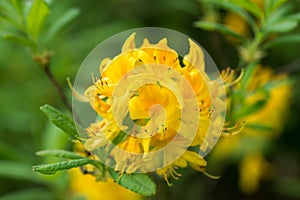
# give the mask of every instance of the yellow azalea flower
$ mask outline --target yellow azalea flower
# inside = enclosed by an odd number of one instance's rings
[[[264,148],[274,139],[275,139],[282,130],[289,105],[289,100],[291,96],[291,86],[286,75],[274,75],[272,70],[261,66],[257,66],[246,89],[247,94],[252,94],[246,98],[245,105],[239,105],[244,106],[250,105],[266,97],[258,88],[269,83],[269,95],[266,104],[260,109],[240,119],[246,122],[245,127],[239,134],[229,137],[225,137],[220,139],[211,154],[212,162],[218,162],[230,159],[231,158],[237,158],[241,159],[240,168],[240,178],[239,182],[242,191],[246,193],[252,193],[257,189],[260,179],[265,178],[270,176],[270,165],[263,157]],[[238,89],[239,85],[232,87]],[[230,98],[226,100],[230,103]]]
[[[225,103],[220,97],[224,93],[218,81],[210,79],[205,70],[204,53],[193,41],[189,39],[190,50],[181,63],[177,52],[169,47],[165,37],[156,44],[152,44],[146,39],[138,49],[135,44],[135,32],[125,41],[121,53],[112,59],[106,58],[100,64],[100,69],[101,78],[93,78],[94,84],[88,87],[84,94],[94,110],[103,119],[90,125],[86,130],[88,137],[84,145],[87,150],[92,151],[101,148],[106,152],[106,156],[96,154],[102,161],[107,159],[109,164],[113,163],[114,169],[122,173],[146,172],[156,170],[158,174],[163,175],[167,182],[167,175],[177,177],[175,170],[178,167],[183,168],[189,165],[196,170],[205,172],[206,162],[198,151],[207,151],[213,146],[223,127],[223,119],[220,113],[224,111]],[[191,145],[196,151],[186,151]],[[120,141],[112,145],[111,141]],[[195,135],[192,135],[194,129]]]
[[[96,182],[95,177],[91,175],[87,174],[87,175],[82,174],[82,173],[79,168],[76,168],[69,170],[70,178],[70,190],[71,196],[81,197],[87,200],[141,200],[142,198],[143,197],[131,191],[124,188],[116,183],[111,179],[109,179],[105,182]]]
[[[70,178],[69,191],[70,189],[70,195],[75,197],[79,197],[83,198],[87,200],[142,200],[142,196],[124,188],[109,178],[104,181],[97,182],[95,177],[90,174],[83,174],[86,173],[95,173],[95,167],[91,165],[87,165],[82,168],[74,168],[68,171]],[[74,144],[74,151],[79,154],[83,156],[87,156],[93,159],[97,159],[96,156],[86,151],[82,144],[79,142]],[[93,125],[92,129],[96,130],[98,126]]]
[[[107,144],[119,134],[120,130],[116,125],[114,122],[115,121],[101,120],[103,121],[98,121],[90,126],[90,127],[85,130],[89,133],[89,139],[86,141],[85,146],[86,146],[88,151],[90,151]]]
[[[260,152],[252,152],[254,153],[249,153],[246,157],[242,159],[240,166],[240,172],[239,185],[241,189],[244,193],[249,194],[253,193],[257,189],[259,185],[259,181],[262,179],[269,179],[271,175],[272,168],[270,164],[265,159]]]

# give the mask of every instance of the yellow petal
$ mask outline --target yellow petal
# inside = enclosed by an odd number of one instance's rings
[[[198,166],[204,166],[202,167],[206,166],[207,163],[206,162],[198,153],[191,151],[186,151],[182,156],[182,158],[186,159],[189,163],[192,163]]]
[[[136,33],[135,32],[131,34],[126,40],[123,45],[122,49],[122,53],[127,52],[125,51],[129,51],[135,48],[135,37]]]
[[[187,68],[188,70],[190,67],[194,68],[196,67],[200,72],[204,72],[204,54],[202,50],[193,40],[189,39],[190,49],[189,54],[185,56],[183,61]]]
[[[111,61],[111,59],[110,58],[106,58],[102,60],[100,64],[99,69],[100,73],[102,74],[105,69],[106,65],[107,67]]]

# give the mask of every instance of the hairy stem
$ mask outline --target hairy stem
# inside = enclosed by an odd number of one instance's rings
[[[62,101],[69,110],[72,111],[72,108],[63,90],[54,76],[51,71],[49,67],[45,68],[44,71],[45,73],[52,83],[57,91]]]
[[[60,98],[68,110],[72,111],[72,109],[71,105],[68,100],[62,88],[55,77],[51,71],[50,66],[50,59],[52,55],[50,52],[47,52],[43,55],[41,55],[33,57],[33,60],[40,65],[40,66],[55,88]]]

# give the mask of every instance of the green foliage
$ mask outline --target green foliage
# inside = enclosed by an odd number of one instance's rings
[[[249,23],[253,28],[256,27],[255,21],[253,17],[252,17],[250,13],[249,13],[244,9],[238,5],[235,4],[229,1],[225,1],[207,0],[203,0],[203,2],[204,2],[216,5],[222,8],[232,12],[239,15]],[[204,27],[203,27],[204,29],[206,28]],[[200,26],[199,28],[201,28]]]
[[[70,199],[68,174],[64,172],[59,173],[54,176],[41,176],[31,170],[32,163],[42,162],[46,163],[57,162],[52,160],[51,156],[67,159],[81,159],[80,155],[58,149],[71,149],[70,140],[50,123],[46,121],[36,107],[47,102],[58,107],[62,106],[48,81],[32,66],[32,62],[24,51],[20,51],[14,43],[29,50],[30,56],[41,55],[48,49],[55,53],[55,58],[51,60],[52,68],[58,78],[58,83],[63,83],[66,76],[73,76],[85,56],[97,43],[112,35],[133,27],[150,26],[160,26],[174,29],[183,32],[197,40],[218,61],[217,51],[220,50],[223,56],[230,60],[231,67],[235,62],[233,52],[225,50],[227,42],[221,39],[222,49],[211,45],[216,41],[210,42],[208,33],[196,31],[190,26],[198,13],[206,11],[205,7],[198,7],[194,1],[163,0],[158,4],[146,1],[141,2],[137,0],[127,1],[104,1],[100,3],[96,1],[48,0],[40,1],[41,6],[45,8],[41,14],[39,9],[36,14],[42,16],[38,27],[31,27],[29,32],[28,17],[34,6],[38,1],[24,0],[0,0],[0,33],[3,39],[10,42],[0,42],[0,59],[1,67],[0,80],[1,84],[0,91],[1,95],[0,102],[0,196],[0,200],[21,199]],[[260,50],[272,49],[271,56],[262,61],[275,66],[281,66],[293,57],[297,57],[297,45],[300,41],[300,32],[292,32],[295,21],[299,22],[299,14],[292,12],[298,10],[297,1],[277,0],[264,0],[266,6],[262,9],[263,17],[257,17],[259,13],[250,5],[246,5],[244,1],[234,3],[230,0],[200,0],[208,2],[218,13],[220,17],[227,12],[234,12],[246,20],[250,28],[250,36],[243,46],[249,47],[254,41],[258,41]],[[296,170],[300,163],[286,162],[290,158],[297,157],[298,145],[299,138],[297,132],[298,128],[299,92],[295,91],[297,99],[292,103],[294,114],[290,118],[288,128],[289,134],[277,140],[281,148],[276,155],[269,155],[270,160],[276,160],[278,171],[275,178],[275,189],[272,180],[264,183],[267,187],[262,188],[264,194],[275,199],[278,192],[283,198],[299,197],[299,181],[285,181],[277,178],[284,171],[289,170],[290,176],[297,177]],[[157,194],[153,199],[214,199],[227,194],[223,191],[237,190],[236,185],[232,186],[236,176],[233,177],[231,171],[223,176],[217,187],[210,181],[187,171],[180,179],[182,183],[180,187],[175,185],[169,189],[163,182],[159,187]],[[120,176],[118,172],[114,172],[115,181],[127,188],[137,188],[136,184],[131,185],[124,181],[129,175]],[[253,75],[250,68],[255,69],[255,65],[246,64],[245,75],[240,84],[246,87],[248,82]],[[240,143],[240,148],[259,149],[254,140],[245,137]],[[258,124],[253,124],[246,123],[247,127],[256,130],[268,130],[272,128]],[[44,157],[38,161],[34,153],[37,149],[48,149],[55,149],[41,151],[36,154]],[[79,9],[71,7],[77,5],[83,14],[78,18]],[[248,198],[237,194],[235,199]],[[213,23],[222,24],[222,18]],[[268,91],[273,83],[265,86]],[[283,9],[285,4],[290,4],[289,8]],[[123,138],[115,138],[117,144]],[[233,37],[238,40],[241,44],[240,36]],[[288,27],[279,27],[288,22]],[[290,163],[282,168],[281,163]],[[261,142],[258,146],[264,146],[265,142]],[[245,97],[242,92],[236,95]],[[260,198],[260,192],[254,195]],[[218,193],[218,197],[210,196]],[[229,35],[224,30],[222,34]],[[140,184],[139,180],[133,182]],[[241,150],[234,153],[240,154]],[[76,23],[71,23],[76,19]],[[213,30],[218,31],[218,27]],[[140,181],[144,182],[143,177]],[[217,188],[226,188],[221,190]]]
[[[147,174],[141,173],[126,174],[126,173],[120,175],[119,173],[114,171],[113,169],[109,168],[109,172],[112,177],[117,183],[126,188],[132,191],[145,196],[150,196],[155,194],[156,192],[156,185]]]
[[[266,125],[254,123],[247,123],[247,127],[254,130],[263,131],[271,131],[274,129],[271,127]]]
[[[244,105],[238,109],[237,110],[234,114],[234,119],[237,120],[250,115],[262,109],[266,104],[267,103],[267,99],[263,98],[265,99],[259,100],[257,101],[252,104],[248,105]]]
[[[79,9],[74,8],[70,8],[72,9],[67,10],[61,17],[57,19],[55,23],[51,25],[47,31],[46,31],[44,39],[46,41],[50,41],[62,30],[69,24],[76,19],[76,18],[80,13]]]
[[[285,44],[298,43],[300,43],[300,34],[288,34],[283,36],[282,36],[278,38],[276,38],[273,40],[265,44],[264,43],[265,48],[270,48]]]
[[[80,139],[80,138],[75,127],[74,120],[69,117],[63,114],[58,110],[51,106],[46,104],[46,105],[40,107],[40,108],[43,112],[49,119],[50,121],[66,133],[70,135],[71,137],[76,139]]]
[[[1,196],[1,200],[36,200],[40,200],[42,196],[43,200],[53,200],[53,196],[45,189],[39,188],[32,188],[30,189],[26,189],[20,190],[16,192],[12,192]]]
[[[25,47],[29,47],[31,49],[35,49],[35,43],[33,42],[29,39],[22,35],[15,33],[6,33],[2,34],[3,39],[13,42],[21,46]]]
[[[14,179],[19,181],[23,180],[29,181],[35,183],[43,183],[43,180],[38,177],[37,174],[32,173],[32,172],[30,169],[30,165],[25,164],[20,162],[8,161],[1,161],[0,164],[0,177],[6,177],[10,179]]]
[[[227,27],[221,24],[215,22],[205,21],[198,21],[194,23],[194,25],[195,27],[204,29],[210,31],[217,31],[223,34],[228,35],[233,37],[238,38],[242,40],[244,39],[243,36],[237,33],[236,33]]]
[[[37,155],[42,156],[53,156],[63,158],[71,159],[71,160],[59,162],[51,164],[39,165],[33,166],[33,171],[35,171],[44,174],[54,174],[58,171],[65,170],[81,166],[88,164],[92,164],[97,168],[101,170],[103,169],[103,164],[96,160],[91,159],[83,157],[75,153],[63,150],[44,150],[36,153]],[[128,174],[125,173],[121,175],[117,172],[110,168],[107,168],[108,172],[115,181],[122,186],[132,191],[145,196],[150,196],[156,194],[156,185],[147,174],[140,173]],[[103,177],[97,177],[100,179]]]
[[[289,39],[283,35],[276,35],[275,40],[280,41],[272,43],[270,40],[271,33],[281,34],[292,31],[298,26],[298,22],[300,19],[299,14],[290,13],[292,5],[284,0],[277,1],[269,0],[265,2],[264,9],[260,9],[254,2],[246,0],[204,0],[204,5],[209,3],[215,7],[215,12],[218,12],[218,9],[224,9],[240,16],[246,21],[254,36],[246,38],[233,31],[228,27],[222,23],[222,18],[213,22],[202,20],[196,22],[195,26],[204,30],[211,31],[216,31],[225,35],[233,37],[240,41],[238,49],[243,49],[239,52],[241,59],[240,65],[245,65],[256,62],[257,63],[262,59],[265,54],[266,49],[286,42],[297,41],[300,34],[293,35],[293,38]],[[271,43],[269,46],[268,43]]]
[[[61,158],[76,159],[78,159],[85,158],[75,153],[69,151],[56,149],[52,149],[50,150],[44,150],[36,152],[36,155],[41,156],[53,156]]]
[[[253,63],[249,65],[245,68],[245,72],[242,78],[241,82],[241,86],[244,90],[247,87],[251,79],[251,77],[252,77],[257,64],[255,63]]]
[[[59,162],[51,164],[37,165],[33,166],[33,171],[38,172],[44,174],[54,174],[58,171],[60,171],[78,167],[81,166],[83,166],[89,164],[93,164],[97,161],[87,158],[79,158],[81,159],[76,159],[72,160]]]
[[[258,7],[252,2],[248,0],[231,0],[232,3],[237,5],[244,9],[253,15],[258,18],[262,18],[263,14],[259,7]]]
[[[41,30],[46,18],[49,13],[49,8],[47,4],[42,0],[34,0],[26,20],[27,24],[27,32],[35,41],[41,32]]]
[[[50,13],[51,12],[50,5],[43,0],[34,0],[30,2],[25,3],[24,1],[16,0],[4,0],[6,1],[1,1],[0,6],[1,11],[0,20],[3,20],[7,22],[13,27],[15,28],[15,31],[4,31],[3,38],[10,41],[14,42],[19,45],[29,48],[32,54],[37,54],[35,55],[43,54],[46,50],[43,45],[46,43],[46,45],[56,36],[69,24],[79,15],[79,9],[71,8],[65,12],[57,19],[50,24],[47,24],[48,20],[47,20]],[[41,41],[41,37],[43,37],[43,41]]]

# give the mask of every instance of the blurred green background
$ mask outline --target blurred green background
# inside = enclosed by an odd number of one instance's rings
[[[78,197],[71,197],[68,187],[70,179],[67,173],[63,172],[53,176],[42,176],[31,171],[31,166],[42,162],[46,163],[53,160],[37,157],[34,153],[39,150],[50,148],[72,149],[72,142],[48,121],[39,109],[40,106],[46,103],[66,111],[53,86],[39,67],[31,58],[30,54],[20,46],[1,39],[0,44],[0,199],[29,199],[74,199]],[[66,92],[71,102],[71,93],[66,82],[66,77],[70,77],[73,81],[81,63],[89,52],[99,43],[109,37],[122,31],[137,27],[154,26],[169,28],[182,32],[199,42],[209,53],[220,69],[230,66],[234,68],[237,64],[238,60],[236,52],[231,43],[218,34],[208,32],[195,28],[192,24],[203,15],[201,5],[196,0],[99,0],[88,0],[84,1],[76,0],[52,0],[51,5],[51,12],[48,20],[55,19],[64,13],[67,8],[74,7],[80,9],[80,15],[68,26],[46,47],[56,53],[51,62],[51,69]],[[238,186],[238,167],[236,163],[232,163],[222,170],[218,170],[208,164],[208,169],[212,169],[211,173],[221,175],[221,179],[213,180],[200,173],[189,171],[183,171],[183,177],[178,181],[174,182],[174,186],[170,188],[160,180],[157,196],[148,199],[196,199],[277,199],[300,199],[300,152],[299,148],[300,134],[299,116],[300,110],[300,70],[299,43],[289,43],[272,49],[262,63],[275,69],[288,72],[290,77],[294,80],[293,88],[293,98],[289,103],[291,108],[282,135],[276,139],[266,157],[276,170],[274,178],[261,182],[260,186],[256,192],[247,195],[241,192]],[[11,27],[1,19],[0,24],[1,34]],[[300,11],[300,1],[292,1],[295,13]],[[299,33],[299,27],[294,31]]]

